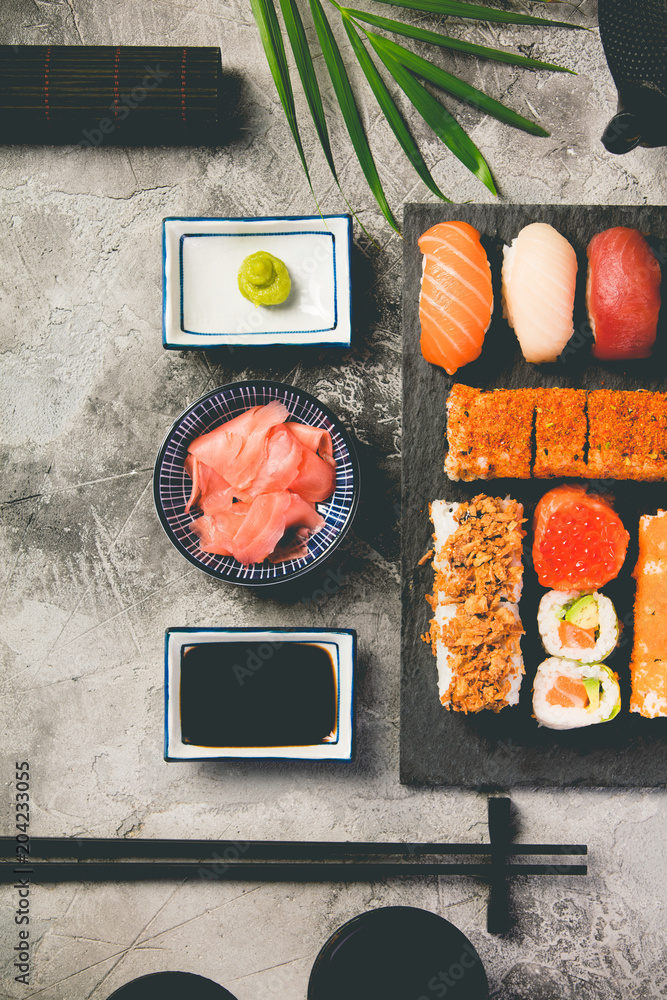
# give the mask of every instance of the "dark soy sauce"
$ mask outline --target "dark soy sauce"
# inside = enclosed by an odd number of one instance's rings
[[[200,746],[237,747],[307,746],[321,744],[337,728],[338,702],[335,667],[328,649],[311,643],[287,642],[221,642],[203,643],[182,647],[180,697],[182,742]]]

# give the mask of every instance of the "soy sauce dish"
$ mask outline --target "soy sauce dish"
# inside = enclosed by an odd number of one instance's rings
[[[165,634],[165,757],[166,762],[227,759],[254,759],[351,760],[353,755],[353,685],[357,635],[353,630],[220,628],[182,628],[169,628]]]

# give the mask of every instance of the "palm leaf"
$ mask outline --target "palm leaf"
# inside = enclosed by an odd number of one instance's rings
[[[387,49],[377,43],[385,40],[371,32],[365,32],[376,52],[390,73],[427,124],[463,164],[496,196],[497,192],[491,172],[483,156],[464,130],[437,99],[424,88],[400,62],[395,59]]]
[[[372,192],[385,218],[396,232],[400,232],[396,221],[386,198],[359,114],[348,76],[340,51],[322,7],[320,0],[309,0],[314,22],[323,56],[336,94],[341,111],[360,165]]]
[[[527,119],[475,88],[391,40],[367,31],[368,36],[374,35],[374,49],[379,47],[412,72],[431,82],[461,100],[488,113],[499,120],[537,136],[545,137],[550,134],[540,126]]]
[[[257,25],[262,43],[273,78],[311,190],[313,190],[312,184],[298,127],[293,94],[283,41],[274,5],[272,0],[250,0],[251,9]]]
[[[526,25],[540,25],[560,27],[583,30],[589,30],[582,26],[554,20],[515,13],[475,4],[460,2],[456,0],[379,0],[379,2],[390,4],[394,6],[455,17],[491,22],[508,23]]]
[[[438,197],[447,202],[451,202],[440,190],[433,178],[403,118],[376,67],[368,53],[349,16],[343,13],[343,21],[348,37],[369,84],[393,132],[416,172],[429,189]]]
[[[562,66],[482,45],[471,43],[414,26],[404,22],[375,15],[355,9],[343,8],[350,15],[356,19],[388,31],[428,43],[474,55],[478,57],[531,69],[549,70],[557,72],[574,73],[574,71]]]
[[[497,194],[492,174],[481,152],[451,114],[416,77],[424,79],[499,120],[534,135],[547,136],[546,129],[390,39],[365,28],[364,24],[426,43],[525,68],[561,72],[573,72],[561,66],[431,31],[409,24],[340,5],[339,0],[329,0],[342,16],[348,39],[378,103],[404,152],[428,188],[441,199],[448,200],[436,185],[400,111],[362,39],[363,32],[377,56],[428,125],[471,172],[481,180],[493,194]],[[341,54],[320,0],[308,0],[325,64],[359,164],[383,215],[395,231],[400,232],[384,191]],[[269,67],[309,184],[313,188],[298,125],[293,91],[283,39],[274,0],[249,0]],[[323,104],[312,55],[296,0],[279,0],[287,35],[316,132],[335,181],[339,186]],[[539,25],[587,30],[585,26],[512,12],[462,0],[378,0],[400,8],[477,21],[521,25]]]
[[[303,88],[318,137],[334,179],[338,181],[319,87],[301,16],[295,0],[279,0],[287,32]]]

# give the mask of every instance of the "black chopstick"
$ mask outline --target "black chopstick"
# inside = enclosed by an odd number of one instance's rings
[[[109,861],[134,858],[149,861],[166,859],[203,860],[274,860],[315,861],[335,857],[402,856],[491,856],[494,852],[493,843],[440,843],[291,841],[193,840],[102,838],[79,838],[31,837],[28,846],[29,858],[33,860],[46,859],[50,860],[63,859]],[[587,855],[587,845],[521,844],[506,843],[504,856],[518,857],[522,856]],[[14,858],[17,854],[17,842],[13,837],[0,837],[0,858]],[[24,854],[22,846],[18,853]]]
[[[491,847],[491,865],[492,869],[489,898],[487,908],[487,929],[489,933],[503,934],[508,931],[511,921],[509,909],[509,890],[507,878],[508,871],[507,858],[510,847],[511,823],[511,806],[509,797],[492,797],[488,801],[488,824]]]
[[[200,879],[204,881],[265,882],[336,882],[371,881],[410,877],[459,876],[481,877],[490,884],[487,924],[490,933],[505,933],[511,925],[508,886],[509,876],[583,876],[588,873],[586,864],[560,864],[559,858],[588,855],[586,844],[516,844],[512,842],[511,804],[508,796],[491,796],[487,802],[490,843],[442,843],[289,841],[191,840],[116,838],[0,837],[0,857],[8,860],[0,861],[0,884],[20,879],[39,884],[63,882],[99,882]],[[508,859],[531,856],[552,857],[550,864],[510,863]],[[421,860],[427,858],[467,856],[486,859],[483,863]],[[368,861],[389,856],[396,860]]]
[[[168,880],[198,878],[204,881],[340,882],[381,880],[398,877],[421,877],[463,875],[487,878],[493,874],[492,864],[395,862],[391,863],[339,862],[253,862],[193,861],[179,863],[131,861],[98,862],[32,861],[26,863],[0,862],[0,883],[10,883],[20,878],[28,879],[32,883]],[[503,870],[509,875],[587,875],[587,865],[536,865],[508,864]]]

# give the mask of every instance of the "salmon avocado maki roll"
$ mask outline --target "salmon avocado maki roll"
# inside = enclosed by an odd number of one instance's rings
[[[617,645],[619,632],[618,620],[613,604],[609,598],[599,593],[581,593],[577,591],[550,591],[542,597],[538,612],[538,625],[545,651],[553,656],[566,658],[585,663],[596,663],[607,658]]]
[[[563,730],[583,727],[613,720],[620,710],[621,699],[618,677],[610,668],[601,663],[584,664],[557,657],[551,657],[538,666],[533,688],[533,712],[538,723],[546,728]]]

